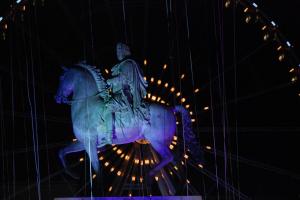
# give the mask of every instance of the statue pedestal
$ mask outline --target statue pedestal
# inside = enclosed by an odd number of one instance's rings
[[[91,197],[80,197],[62,198],[56,198],[53,200],[202,200],[202,197],[200,196],[150,196],[136,196],[132,197]]]

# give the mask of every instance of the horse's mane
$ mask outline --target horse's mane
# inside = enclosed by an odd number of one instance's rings
[[[95,80],[98,91],[99,92],[101,92],[106,89],[106,85],[107,85],[99,69],[98,69],[94,66],[89,65],[84,62],[81,62],[75,65],[77,66],[87,70],[92,76],[94,79]]]

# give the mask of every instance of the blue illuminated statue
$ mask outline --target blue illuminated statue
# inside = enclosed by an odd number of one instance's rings
[[[105,81],[101,75],[100,71],[94,67],[90,66],[85,63],[80,63],[68,68],[64,68],[64,72],[60,79],[59,87],[55,98],[57,103],[67,103],[71,105],[71,114],[74,134],[77,139],[75,142],[59,151],[59,156],[63,165],[71,176],[76,177],[68,170],[64,157],[68,154],[85,150],[88,154],[90,161],[95,172],[98,173],[100,165],[97,153],[97,149],[109,144],[124,144],[134,142],[138,140],[145,140],[149,141],[153,148],[159,153],[161,160],[148,174],[153,177],[159,170],[173,160],[173,156],[169,149],[169,146],[175,133],[176,127],[176,122],[175,113],[180,112],[183,120],[184,134],[186,144],[195,147],[196,140],[191,127],[191,121],[188,111],[181,106],[169,107],[155,103],[149,104],[145,103],[142,99],[146,94],[146,89],[147,85],[142,76],[141,70],[134,60],[126,58],[130,53],[128,46],[120,43],[117,46],[117,57],[121,62],[112,68],[112,72],[113,78]],[[202,160],[199,150],[190,152],[195,155],[196,160]],[[70,95],[72,100],[67,100]]]

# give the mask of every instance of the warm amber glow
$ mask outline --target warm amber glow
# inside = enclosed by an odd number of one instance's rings
[[[144,61],[144,65],[147,65],[147,60],[145,59]]]
[[[146,165],[150,164],[150,160],[146,159],[145,162]]]
[[[174,148],[175,147],[171,144],[170,143],[169,147],[172,151]]]
[[[110,186],[108,191],[111,192],[112,190],[112,186]]]
[[[168,87],[168,83],[165,83],[164,86],[166,89]]]
[[[115,169],[113,166],[110,170],[110,172],[113,172]]]
[[[157,176],[155,176],[155,180],[158,181],[159,179],[159,177]]]
[[[281,44],[277,49],[277,51],[280,51],[282,48]]]
[[[262,28],[262,30],[265,30],[267,27],[265,24]]]
[[[178,137],[174,135],[173,138],[176,142],[178,138]]]
[[[121,148],[120,150],[119,148],[117,151],[117,154],[121,154],[122,152]]]
[[[139,164],[139,159],[135,159],[134,162],[135,164]]]
[[[177,142],[176,141],[172,141],[173,146],[174,145],[177,145]]]
[[[155,101],[157,97],[153,95],[151,98],[151,100]]]
[[[206,146],[206,149],[211,150],[212,148],[210,146]]]
[[[165,101],[163,100],[160,101],[162,102],[160,103],[165,104]]]
[[[188,112],[191,114],[189,115],[193,115],[193,112],[192,111]]]
[[[84,161],[84,158],[80,158],[79,161],[82,162]]]
[[[126,159],[128,161],[130,158],[130,156],[126,155],[125,157],[125,161]]]
[[[206,110],[209,110],[209,106],[207,106],[202,109]]]
[[[116,145],[113,149],[113,151],[116,151],[117,149]]]
[[[136,181],[136,177],[134,176],[132,176],[132,180],[133,182]]]
[[[181,101],[183,103],[187,100],[184,98],[182,98]]]
[[[175,88],[173,87],[171,87],[170,91],[173,92],[175,91]]]
[[[96,178],[96,174],[93,174],[92,178],[95,179]]]
[[[285,56],[286,55],[283,54],[279,55],[278,59],[279,61],[283,61],[285,57]]]
[[[186,182],[189,184],[190,184],[190,182],[187,178]]]
[[[140,177],[140,181],[142,184],[143,180],[143,177]]]
[[[229,7],[231,3],[230,0],[227,0],[225,3],[225,7],[228,8]]]
[[[245,14],[249,9],[247,6],[244,10]]]
[[[151,93],[147,93],[148,98],[151,98]]]
[[[196,120],[195,119],[191,119],[191,122],[195,122]]]
[[[187,109],[191,106],[188,104],[184,107]]]
[[[123,154],[119,157],[122,158],[126,155],[124,154]]]
[[[107,69],[105,69],[105,73],[108,74],[109,74],[109,70]]]
[[[185,75],[186,74],[182,74],[180,78],[183,79],[184,79]]]
[[[199,89],[197,88],[193,91],[196,93],[200,92],[199,91]]]
[[[157,97],[157,98],[158,103],[161,99],[161,97]]]
[[[117,174],[117,176],[121,176],[122,172],[120,171],[118,171]]]
[[[298,78],[296,76],[292,78],[291,81],[293,82],[297,81]]]
[[[174,166],[174,168],[177,172],[178,171],[178,167],[176,166]]]
[[[291,73],[295,71],[294,70],[296,69],[292,68],[288,71]]]
[[[263,37],[264,41],[268,40],[269,38],[269,34],[267,32]]]
[[[105,162],[104,165],[107,167],[109,164],[109,162]]]
[[[188,159],[189,157],[186,153],[184,156],[185,159]]]
[[[157,83],[159,85],[161,85],[162,81],[160,80],[158,80]]]
[[[144,80],[147,81],[147,77],[145,76],[144,75]]]
[[[177,92],[176,95],[178,97],[182,94],[179,92]]]
[[[203,168],[203,165],[202,164],[198,164],[199,169],[200,168]]]
[[[251,16],[247,16],[245,19],[245,22],[248,23],[250,22],[251,18]]]
[[[71,140],[74,142],[76,142],[78,140],[75,138]]]
[[[154,78],[152,76],[150,80],[152,82],[154,82]]]
[[[140,164],[142,167],[144,163],[143,160],[141,160]]]
[[[165,70],[167,68],[167,64],[164,64],[163,69]]]
[[[104,158],[102,155],[99,159],[99,160],[103,160]]]

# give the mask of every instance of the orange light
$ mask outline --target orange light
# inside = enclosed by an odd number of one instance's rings
[[[159,85],[161,85],[162,81],[160,80],[158,80],[157,83]]]
[[[144,61],[144,65],[147,65],[147,60],[145,59]]]
[[[167,68],[167,64],[164,64],[163,69],[165,70]]]
[[[171,87],[170,91],[173,92],[175,91],[175,88],[173,87]]]
[[[197,88],[193,91],[196,93],[200,92],[199,91],[199,89]]]

